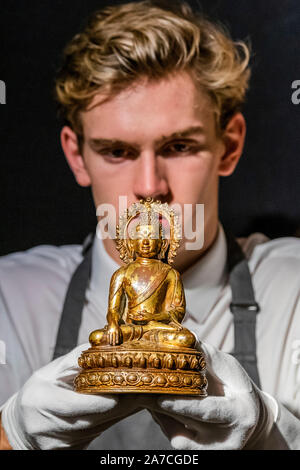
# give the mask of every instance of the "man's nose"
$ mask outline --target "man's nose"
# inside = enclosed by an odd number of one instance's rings
[[[150,197],[161,200],[165,199],[168,194],[169,190],[168,184],[164,174],[162,166],[154,152],[150,150],[141,153],[137,161],[137,164],[135,169],[134,193],[137,199],[143,199]]]

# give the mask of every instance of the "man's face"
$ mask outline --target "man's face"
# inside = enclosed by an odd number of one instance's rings
[[[196,88],[191,76],[186,73],[179,73],[156,82],[142,81],[134,86],[105,101],[101,95],[96,95],[88,110],[81,113],[84,138],[82,153],[82,165],[84,169],[84,182],[76,175],[78,183],[84,185],[91,184],[94,200],[96,207],[103,203],[113,204],[119,214],[118,196],[127,196],[128,206],[142,198],[151,197],[172,204],[191,204],[194,210],[196,203],[204,204],[205,216],[205,232],[211,223],[217,226],[218,214],[218,184],[220,164],[225,151],[224,140],[217,136],[215,117],[211,101],[207,94]]]
[[[217,195],[218,164],[222,149],[222,144],[216,137],[216,125],[211,103],[208,97],[196,89],[191,77],[186,74],[179,74],[171,78],[158,82],[141,84],[129,90],[124,91],[114,98],[95,107],[91,106],[92,110],[82,113],[84,136],[83,156],[85,164],[91,180],[92,189],[96,206],[102,203],[110,203],[117,205],[119,195],[127,196],[129,205],[141,198],[149,196],[171,203],[206,203],[209,207],[214,203]],[[95,97],[93,105],[99,101],[99,97]]]

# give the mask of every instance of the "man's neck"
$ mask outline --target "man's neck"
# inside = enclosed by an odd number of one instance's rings
[[[206,229],[204,236],[204,243],[202,248],[197,250],[188,250],[184,249],[184,241],[183,241],[181,250],[179,249],[176,257],[174,260],[174,267],[182,274],[195,263],[207,253],[213,245],[216,240],[218,235],[219,226],[217,222],[214,226],[209,227],[209,229]]]

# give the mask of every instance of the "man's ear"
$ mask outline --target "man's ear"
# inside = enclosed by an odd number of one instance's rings
[[[65,156],[78,184],[83,187],[90,186],[91,182],[90,177],[86,169],[85,163],[83,157],[79,148],[78,140],[77,136],[71,128],[67,126],[64,126],[61,132],[61,143]]]
[[[237,113],[231,118],[223,132],[222,139],[223,143],[225,147],[225,151],[220,161],[219,168],[219,176],[227,176],[232,174],[242,154],[245,139],[246,131],[246,125],[244,117],[241,113]]]

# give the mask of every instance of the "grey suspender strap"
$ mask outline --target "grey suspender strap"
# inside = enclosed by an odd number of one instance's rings
[[[256,313],[260,310],[255,300],[252,283],[247,261],[239,245],[233,237],[226,233],[228,251],[227,258],[229,277],[229,281],[232,292],[232,301],[230,307],[234,317],[234,332],[235,350],[233,354],[245,369],[257,386],[260,386],[259,376],[257,368],[256,355],[256,338],[255,334],[256,320]],[[65,354],[77,346],[79,331],[85,299],[85,292],[87,288],[91,272],[91,265],[92,245],[93,237],[91,234],[84,243],[83,249],[84,259],[74,272],[67,291],[60,323],[57,338],[53,359]]]
[[[256,316],[259,311],[259,306],[256,301],[250,273],[247,261],[241,247],[235,239],[230,233],[226,233],[228,254],[227,255],[227,261],[229,277],[229,281],[232,293],[232,301],[230,305],[230,309],[234,318],[234,342],[235,348],[232,354],[240,363],[255,383],[260,389],[260,381],[257,367],[256,346]]]
[[[82,318],[82,314],[85,300],[85,294],[90,277],[91,271],[91,264],[93,234],[90,234],[85,240],[82,248],[83,260],[76,269],[71,279],[64,302],[63,310],[59,327],[56,342],[53,358],[54,359],[67,353],[77,346],[78,342],[78,336]]]

